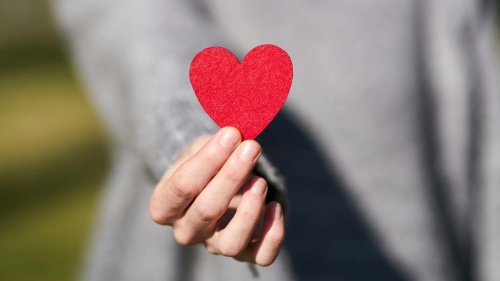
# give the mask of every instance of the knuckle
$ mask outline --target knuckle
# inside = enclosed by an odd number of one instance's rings
[[[196,242],[195,240],[194,233],[186,231],[179,230],[178,228],[174,228],[174,237],[178,244],[179,244],[183,246],[191,246],[195,244]]]
[[[244,208],[246,209],[240,208],[242,209],[237,211],[241,212],[237,215],[242,217],[241,218],[241,219],[246,222],[252,222],[256,220],[256,219],[259,215],[259,213],[256,213],[256,212],[249,209]]]
[[[172,217],[170,213],[164,208],[161,206],[163,206],[159,196],[155,190],[150,200],[149,209],[149,213],[152,220],[156,223],[162,225],[168,225],[171,221]]]
[[[239,186],[243,184],[243,179],[236,169],[228,169],[228,170],[224,172],[223,176],[225,180],[233,185]]]
[[[170,223],[171,217],[165,212],[159,209],[154,207],[150,207],[149,212],[151,219],[156,223],[162,225],[167,225]]]
[[[206,248],[207,252],[208,252],[213,255],[219,255],[219,253],[215,247],[211,245],[206,245]]]
[[[195,213],[195,214],[200,221],[205,222],[211,222],[218,219],[222,215],[222,211],[220,207],[215,202],[211,202],[203,201],[193,206]]]
[[[222,255],[230,257],[234,257],[240,255],[244,249],[244,246],[237,243],[233,241],[224,241],[226,242],[220,244],[218,248],[219,248],[219,253]]]
[[[196,194],[194,179],[189,173],[179,171],[179,172],[175,174],[172,178],[172,184],[171,189],[174,194],[179,197],[183,199],[190,199],[197,195]]]
[[[260,266],[265,267],[269,266],[275,261],[277,257],[277,253],[273,255],[269,255],[262,257],[257,258],[255,262],[257,264]]]
[[[220,156],[222,156],[221,150],[217,147],[213,145],[208,145],[202,150],[200,150],[200,157],[204,163],[208,166],[219,166],[222,162],[224,159]]]

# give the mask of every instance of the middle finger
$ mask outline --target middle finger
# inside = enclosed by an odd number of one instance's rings
[[[202,239],[213,232],[213,228],[215,224],[227,209],[233,197],[249,176],[261,153],[261,147],[256,141],[245,141],[235,150],[218,173],[194,201],[182,220],[183,227],[182,230],[190,239],[196,240],[196,238]]]

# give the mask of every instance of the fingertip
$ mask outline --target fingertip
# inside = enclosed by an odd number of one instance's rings
[[[281,205],[277,202],[272,202],[267,205],[265,215],[264,227],[261,239],[258,246],[254,250],[254,259],[256,264],[265,267],[271,265],[276,259],[279,254],[281,246],[284,241],[285,233],[283,215]]]
[[[218,143],[222,146],[228,148],[235,148],[237,144],[241,142],[242,137],[240,132],[234,127],[228,126],[219,130],[218,139]]]
[[[148,209],[150,217],[154,223],[161,225],[171,225],[173,220],[174,220],[174,213],[173,213],[169,210],[162,207],[162,201],[160,197],[153,195],[157,192],[154,191],[152,196],[151,196],[149,205],[149,209]]]
[[[257,176],[253,176],[247,181],[245,189],[245,192],[249,191],[253,194],[255,195],[262,196],[266,194],[268,186],[267,182],[264,178]]]
[[[231,130],[236,131],[241,137],[241,133],[240,132],[236,127],[232,126],[226,126],[222,128],[221,127],[220,131],[225,130]]]
[[[243,141],[239,148],[240,157],[243,161],[252,163],[257,161],[259,159],[262,152],[262,149],[259,143],[253,140],[245,140],[247,141]]]
[[[273,201],[268,204],[267,204],[265,212],[265,223],[264,228],[269,231],[270,229],[274,228],[277,223],[284,223],[283,210],[281,204],[275,201]]]
[[[283,210],[281,204],[277,202],[273,202],[275,203],[274,218],[275,220],[282,219],[283,217]]]
[[[271,240],[279,241],[283,242],[285,234],[284,227],[284,222],[283,211],[280,203],[274,201],[269,203],[266,209],[264,227],[264,234],[271,238]]]
[[[251,139],[247,140],[245,140],[242,142],[247,143],[251,143],[251,145],[252,145],[258,148],[258,149],[262,149],[261,145],[260,144],[260,143],[255,140]]]

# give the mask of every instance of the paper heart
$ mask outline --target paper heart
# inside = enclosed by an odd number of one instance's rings
[[[244,58],[241,65],[234,54],[222,47],[210,47],[203,50],[195,56],[191,64],[189,73],[191,82],[194,92],[203,108],[219,127],[233,126],[240,130],[244,139],[254,139],[274,118],[284,104],[290,90],[293,76],[293,67],[289,56],[284,50],[274,45],[261,45],[252,49]]]

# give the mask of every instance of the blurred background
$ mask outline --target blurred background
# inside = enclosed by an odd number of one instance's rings
[[[60,40],[56,26],[51,16],[50,1],[43,0],[0,0],[0,281],[21,280],[74,280],[78,273],[96,214],[96,209],[107,168],[107,152],[106,137],[97,116],[83,94],[83,89],[71,67]]]
[[[96,216],[99,199],[108,165],[107,137],[97,115],[84,95],[84,89],[78,80],[66,55],[50,10],[50,0],[0,0],[0,281],[24,280],[74,280],[78,274]]]

